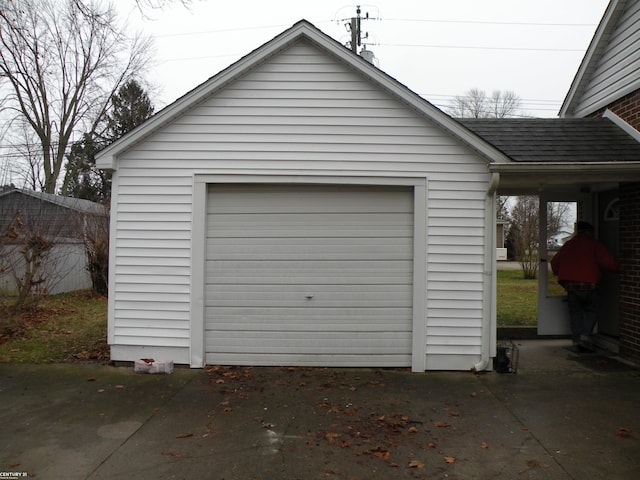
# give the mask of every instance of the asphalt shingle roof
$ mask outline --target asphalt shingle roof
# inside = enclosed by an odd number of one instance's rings
[[[109,212],[108,208],[100,204],[88,200],[69,197],[41,192],[25,189],[11,189],[4,192],[0,192],[0,197],[18,194],[27,195],[43,201],[52,203],[81,213],[92,214],[105,215]]]
[[[456,119],[471,131],[493,145],[516,162],[617,162],[640,161],[640,143],[607,118],[583,118],[575,119],[563,118],[557,119],[553,118],[517,119],[512,118],[496,119]]]

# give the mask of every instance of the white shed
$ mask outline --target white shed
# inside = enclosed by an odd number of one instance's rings
[[[406,366],[415,371],[485,369],[495,350],[495,179],[487,165],[509,161],[504,155],[437,108],[303,20],[173,103],[98,155],[98,167],[113,171],[108,340],[113,360],[128,361],[151,356],[201,368],[205,364],[355,366]]]

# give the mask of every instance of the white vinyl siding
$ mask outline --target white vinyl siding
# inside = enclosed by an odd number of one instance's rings
[[[640,67],[640,50],[636,47],[640,42],[640,2],[628,2],[628,6],[618,21],[609,39],[605,41],[606,51],[590,76],[587,84],[574,111],[573,116],[582,117],[608,105],[613,101],[640,88],[637,72]]]
[[[113,259],[110,340],[123,360],[134,360],[140,352],[136,345],[154,346],[165,353],[170,348],[176,359],[190,358],[189,347],[204,333],[190,331],[191,303],[201,293],[193,290],[193,263],[204,261],[193,257],[193,188],[195,175],[235,176],[340,177],[346,179],[412,177],[428,182],[425,249],[427,264],[426,318],[419,320],[424,324],[425,338],[419,340],[427,351],[426,368],[470,368],[479,358],[481,347],[485,191],[490,181],[485,160],[426,118],[352,70],[306,42],[299,42],[220,90],[118,158],[113,231]]]

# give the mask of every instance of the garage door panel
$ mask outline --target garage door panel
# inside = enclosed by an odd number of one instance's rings
[[[309,260],[275,261],[239,259],[235,260],[207,261],[205,275],[207,284],[312,284],[330,284],[337,285],[354,283],[363,285],[372,284],[403,284],[408,285],[412,283],[412,260],[380,260],[373,262],[368,260],[320,261]]]
[[[406,237],[412,234],[411,229],[412,221],[411,214],[403,213],[381,213],[349,214],[343,212],[339,214],[255,214],[233,215],[215,215],[216,225],[207,231],[210,238],[294,237],[299,236],[300,226],[304,224],[306,237],[352,236],[356,237],[397,236]]]
[[[311,339],[307,332],[257,332],[253,337],[254,341],[247,346],[247,340],[251,338],[252,332],[243,331],[240,336],[232,332],[224,332],[206,337],[206,344],[210,347],[206,350],[229,353],[265,353],[276,354],[281,353],[285,345],[287,353],[300,354],[314,354],[357,353],[366,354],[374,347],[379,354],[395,353],[401,350],[407,350],[410,346],[405,335],[401,332],[393,333],[378,333],[365,338],[358,334],[351,334],[347,332],[318,332]]]
[[[383,260],[411,260],[411,253],[406,251],[409,245],[406,241],[399,245],[392,242],[385,244],[376,244],[372,245],[353,243],[332,244],[328,241],[325,245],[321,242],[314,243],[301,241],[302,245],[297,245],[293,242],[279,244],[275,242],[266,241],[261,244],[257,242],[251,245],[216,245],[211,243],[207,246],[214,252],[210,257],[211,260],[243,260],[322,260],[326,261],[333,260],[366,260],[376,258]]]
[[[343,366],[407,366],[411,364],[413,252],[413,190],[408,188],[336,186],[246,185],[212,185],[209,190],[205,274],[205,324],[206,362],[214,363],[270,365],[287,364]]]
[[[411,362],[406,354],[390,354],[373,356],[360,354],[333,354],[329,355],[307,354],[291,354],[283,351],[277,354],[265,354],[258,352],[254,352],[250,355],[243,353],[224,353],[216,354],[206,353],[205,358],[205,363],[209,364],[232,365],[244,365],[277,366],[288,365],[312,367],[340,366],[359,367],[405,367]]]
[[[346,308],[355,307],[404,307],[411,301],[411,294],[404,285],[368,285],[364,286],[344,285],[339,286],[327,285],[262,285],[258,288],[238,290],[234,285],[206,286],[206,306],[218,306],[239,305],[258,307],[280,307],[284,308],[305,306],[309,309],[320,307],[333,307],[342,306]]]
[[[386,188],[385,197],[389,200],[383,203],[371,200],[380,195],[380,187],[354,187],[350,185],[318,186],[308,185],[243,185],[239,187],[244,191],[238,195],[238,185],[228,184],[214,185],[217,201],[210,203],[208,211],[214,214],[275,214],[280,213],[309,215],[307,214],[348,213],[364,214],[369,213],[377,214],[392,212],[405,213],[413,210],[413,199],[405,195],[407,189],[397,188]]]
[[[312,309],[291,307],[285,310],[278,308],[250,307],[216,307],[216,330],[246,331],[341,331],[359,332],[378,331],[382,332],[389,331],[391,327],[396,331],[410,332],[410,327],[406,322],[407,316],[411,314],[411,310],[407,308],[368,308],[364,307],[344,308],[321,307]]]

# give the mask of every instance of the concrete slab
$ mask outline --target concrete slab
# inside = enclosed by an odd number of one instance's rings
[[[46,365],[42,366],[0,365],[0,443],[0,472],[24,472],[41,479],[162,479],[166,478],[259,479],[379,479],[414,478],[471,479],[632,479],[640,472],[639,439],[640,371],[599,354],[575,355],[565,349],[567,340],[521,342],[518,374],[447,372],[412,373],[395,369],[344,369],[211,367],[205,370],[176,369],[172,376],[135,375],[130,367]]]

